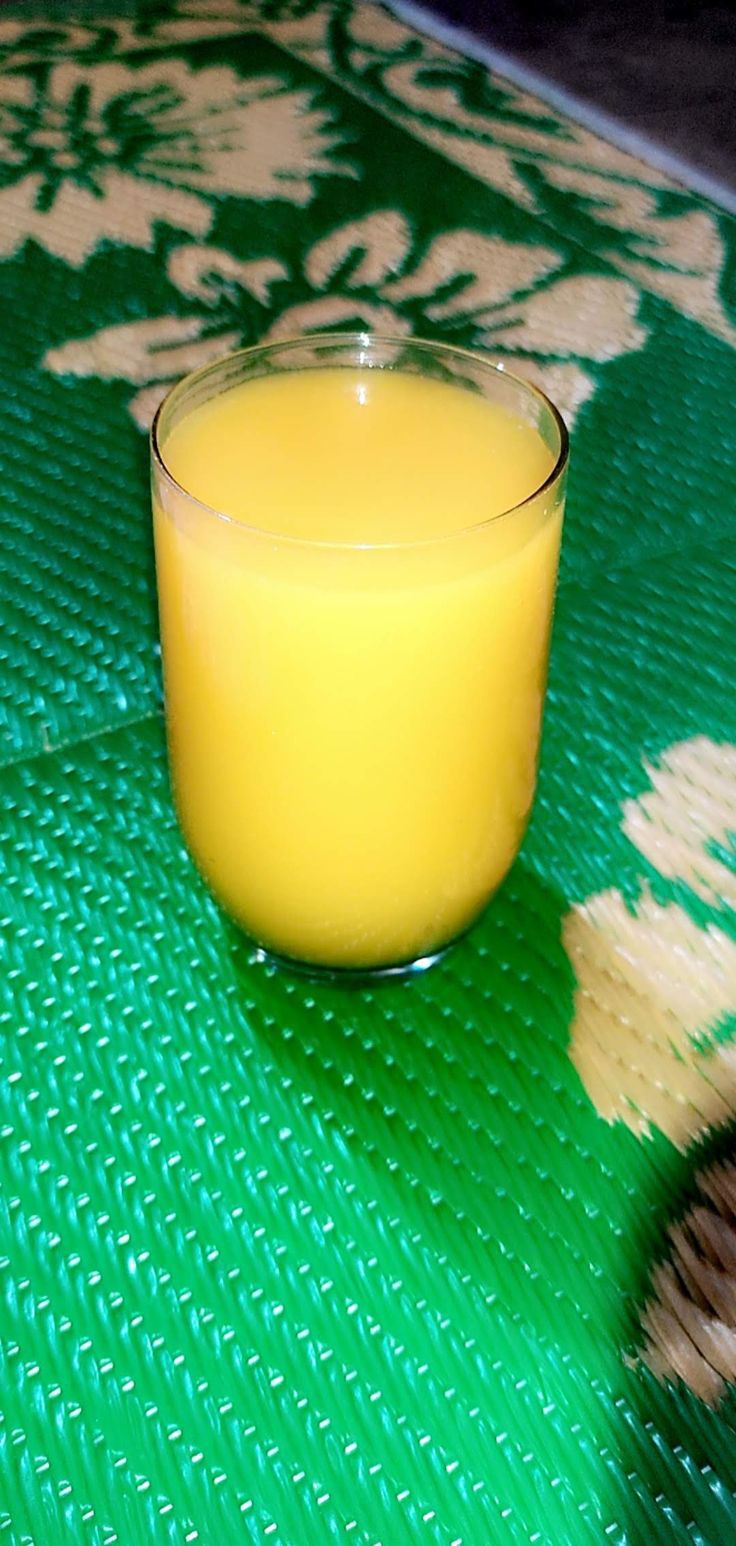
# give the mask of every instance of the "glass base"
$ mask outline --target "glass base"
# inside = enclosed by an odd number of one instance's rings
[[[364,986],[384,982],[392,982],[424,973],[448,954],[455,944],[454,939],[432,952],[407,962],[375,967],[345,967],[321,965],[278,954],[259,945],[255,946],[251,954],[251,960],[282,971],[289,971],[309,980],[327,982],[340,986]]]

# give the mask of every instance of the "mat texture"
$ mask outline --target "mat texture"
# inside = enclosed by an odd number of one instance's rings
[[[254,1541],[398,1543],[724,1543],[736,1539],[733,1313],[713,1317],[687,1275],[677,1279],[677,1316],[659,1306],[640,1327],[652,1265],[673,1250],[667,1228],[697,1202],[695,1172],[730,1155],[736,1102],[736,819],[734,437],[736,227],[729,218],[487,72],[414,33],[377,7],[346,0],[162,0],[58,21],[58,7],[0,16],[1,550],[2,943],[0,1129],[0,1539],[22,1546]],[[312,986],[259,966],[208,897],[182,847],[166,785],[144,431],[167,381],[232,346],[289,331],[356,324],[419,332],[484,347],[546,384],[570,419],[574,449],[539,798],[526,846],[503,890],[473,934],[425,979],[372,991]],[[712,1405],[688,1386],[687,1336],[714,1369]]]

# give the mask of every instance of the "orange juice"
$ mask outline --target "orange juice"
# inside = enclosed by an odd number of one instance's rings
[[[329,967],[370,969],[429,955],[471,923],[499,884],[518,850],[533,798],[562,513],[560,485],[551,479],[556,457],[535,426],[465,386],[395,369],[327,366],[260,376],[199,399],[158,436],[163,468],[154,480],[155,536],[170,757],[177,808],[189,848],[218,899],[252,937],[277,954]]]

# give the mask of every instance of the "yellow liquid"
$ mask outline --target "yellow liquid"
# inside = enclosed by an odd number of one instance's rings
[[[165,464],[183,489],[232,519],[219,519],[164,482],[153,503],[170,756],[177,807],[190,850],[217,897],[250,934],[274,952],[330,967],[372,967],[412,960],[439,947],[470,924],[499,884],[518,850],[533,798],[562,510],[559,494],[542,493],[510,516],[491,520],[545,482],[555,459],[535,429],[462,387],[395,371],[342,368],[286,373],[238,384],[180,417],[163,444]]]

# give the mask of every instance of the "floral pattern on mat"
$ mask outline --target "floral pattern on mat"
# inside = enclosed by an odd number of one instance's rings
[[[216,247],[193,245],[173,249],[168,260],[168,276],[184,297],[198,303],[198,309],[185,316],[163,316],[109,328],[49,351],[45,363],[54,373],[127,379],[143,387],[130,404],[134,417],[144,428],[149,424],[167,382],[250,339],[242,320],[249,300],[256,301],[255,336],[269,339],[329,328],[364,327],[395,334],[428,331],[491,350],[547,390],[570,420],[595,390],[597,366],[645,343],[646,333],[637,320],[638,292],[622,279],[565,275],[560,254],[545,246],[513,243],[466,229],[450,230],[437,237],[423,255],[415,252],[410,226],[400,211],[388,208],[335,229],[308,249],[296,284],[302,298],[280,306],[280,294],[294,278],[278,256],[248,261]]]
[[[656,1127],[683,1148],[713,1126],[723,1123],[736,1113],[736,1049],[724,1035],[736,1014],[736,941],[713,921],[700,927],[680,901],[659,902],[646,881],[633,909],[616,888],[597,894],[571,911],[564,924],[565,945],[578,978],[570,1055],[601,1117],[623,1122],[642,1138]],[[670,747],[656,767],[647,768],[652,788],[624,805],[622,825],[626,835],[659,876],[678,882],[726,916],[736,907],[736,874],[733,847],[736,836],[736,746],[699,737]]]
[[[213,217],[212,196],[225,195],[308,204],[318,176],[352,171],[336,154],[338,140],[327,113],[305,92],[292,89],[283,78],[255,77],[247,82],[227,67],[192,70],[184,61],[172,58],[133,69],[116,62],[84,67],[70,62],[55,66],[43,81],[26,74],[5,74],[0,80],[0,256],[12,255],[29,236],[72,265],[81,265],[103,239],[149,248],[155,222],[163,221],[199,237],[208,233]]]

